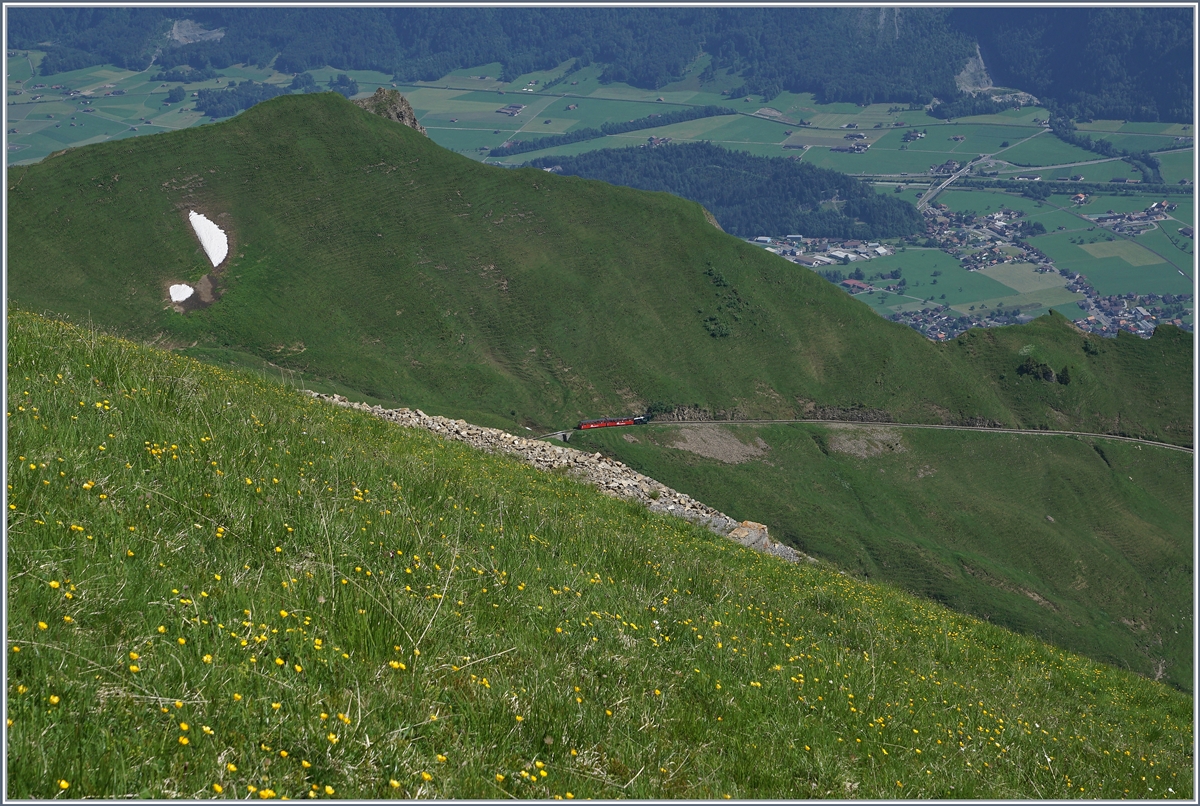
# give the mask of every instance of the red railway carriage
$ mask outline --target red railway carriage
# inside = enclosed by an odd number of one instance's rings
[[[650,417],[647,414],[627,417],[610,418],[582,421],[575,427],[580,430],[596,428],[622,426],[629,426],[643,424],[649,421]]]

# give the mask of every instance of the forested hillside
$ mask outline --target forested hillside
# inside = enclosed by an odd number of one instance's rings
[[[1193,8],[1114,8],[1072,8],[1000,9],[960,8],[953,13],[952,24],[977,38],[993,81],[1025,90],[1054,103],[1066,114],[1076,117],[1191,122],[1193,114]]]
[[[747,237],[799,233],[807,236],[868,239],[913,234],[922,227],[922,217],[911,203],[875,193],[870,186],[847,175],[784,157],[760,157],[728,150],[712,144],[699,142],[648,148],[603,149],[571,157],[551,156],[531,161],[533,166],[644,190],[665,191],[696,202],[708,209],[728,233]]]
[[[456,69],[500,62],[504,80],[571,61],[605,66],[602,79],[655,89],[678,79],[703,51],[712,57],[701,80],[729,71],[739,74],[745,82],[730,95],[760,94],[771,98],[781,91],[812,92],[822,101],[905,102],[951,101],[960,96],[954,78],[980,43],[995,80],[1036,94],[1047,102],[1098,116],[1191,121],[1192,34],[1189,9],[1058,9],[800,8],[778,9],[716,8],[496,8],[322,8],[72,9],[14,8],[9,13],[9,47],[48,49],[44,74],[104,63],[143,70],[166,39],[172,20],[188,18],[225,33],[220,39],[162,48],[155,61],[164,67],[223,68],[235,63],[273,64],[284,73],[325,66],[391,72],[400,80],[434,80]]]

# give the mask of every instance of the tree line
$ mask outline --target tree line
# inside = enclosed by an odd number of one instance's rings
[[[228,89],[203,89],[198,91],[195,108],[207,116],[214,118],[230,117],[258,103],[288,92],[287,90],[276,85],[255,82],[248,80],[239,83],[233,81]]]
[[[543,137],[531,140],[512,141],[493,150],[508,155],[512,155],[564,145],[633,131],[659,127],[706,117],[738,114],[737,110],[731,108],[710,105],[701,107],[693,107],[673,112],[658,114],[623,122],[611,122],[603,124],[599,129],[592,127],[581,128],[571,132]]]
[[[705,142],[672,145],[598,150],[572,157],[544,157],[530,161],[532,166],[645,190],[669,192],[705,206],[727,232],[744,237],[791,234],[819,237],[871,239],[907,235],[923,230],[923,218],[910,202],[877,194],[870,185],[841,173],[785,157],[761,157],[727,149]]]

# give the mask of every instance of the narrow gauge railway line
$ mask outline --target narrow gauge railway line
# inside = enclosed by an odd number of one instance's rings
[[[686,420],[649,422],[650,426],[701,425],[717,426],[724,425],[812,424],[830,424],[903,428],[952,430],[1002,434],[1011,434],[1086,437],[1129,442],[1194,454],[1194,448],[1126,436],[1096,433],[1053,430],[999,428],[976,426],[959,426],[953,425],[855,421],[812,419],[747,420]]]

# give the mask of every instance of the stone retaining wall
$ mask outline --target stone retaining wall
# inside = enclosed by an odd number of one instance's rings
[[[698,501],[599,453],[589,453],[539,440],[516,436],[501,430],[483,427],[406,408],[392,409],[351,402],[339,395],[326,395],[309,391],[314,398],[368,413],[403,426],[425,429],[450,440],[462,442],[487,452],[515,456],[541,470],[563,469],[571,475],[614,497],[637,501],[652,511],[683,518],[751,548],[780,557],[791,562],[814,559],[772,539],[765,525],[749,521],[740,522]]]

